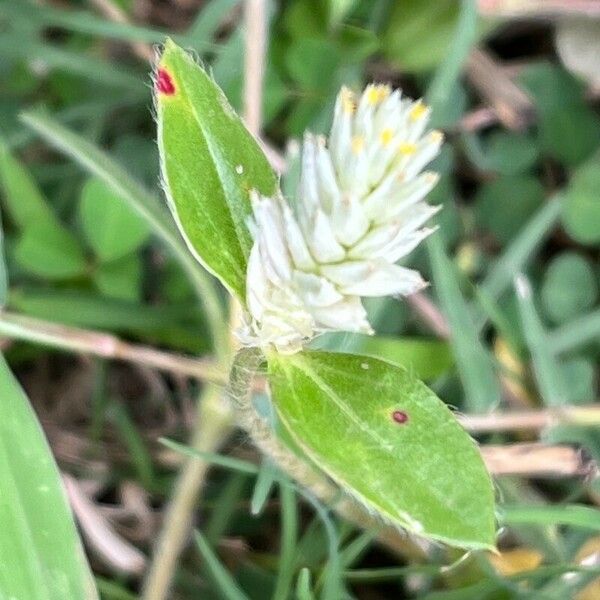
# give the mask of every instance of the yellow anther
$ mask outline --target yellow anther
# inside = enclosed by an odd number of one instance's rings
[[[390,95],[390,90],[389,86],[381,84],[383,85],[374,85],[368,86],[367,91],[367,100],[369,104],[374,106],[378,104]]]
[[[416,144],[412,143],[401,143],[399,146],[399,152],[403,155],[404,155],[408,156],[413,154],[417,151],[417,147]]]
[[[422,118],[428,111],[428,107],[420,100],[417,100],[413,105],[409,112],[409,116],[411,120],[416,121]]]
[[[393,130],[389,128],[386,128],[381,131],[380,135],[380,139],[381,143],[384,147],[389,145],[393,138]]]
[[[351,148],[353,153],[357,155],[361,153],[364,147],[364,143],[365,143],[363,136],[359,135],[357,135],[352,138],[351,143]]]

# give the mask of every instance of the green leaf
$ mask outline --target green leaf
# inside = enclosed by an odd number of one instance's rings
[[[597,194],[600,187],[600,154],[596,156],[576,171],[566,191],[562,217],[562,221],[567,233],[577,241],[583,244],[593,245],[600,242],[600,199]]]
[[[486,157],[489,167],[504,175],[518,175],[528,170],[534,165],[538,158],[539,153],[534,139],[527,135],[523,134],[508,133],[503,131],[499,131],[491,134],[487,140],[487,153]]]
[[[82,191],[80,206],[80,217],[84,233],[90,245],[101,260],[106,261],[116,260],[138,249],[149,238],[149,227],[128,205],[122,198],[117,197],[108,185],[98,178],[91,178],[85,184]]]
[[[522,223],[528,221],[543,203],[544,195],[544,189],[537,178],[528,176],[505,176],[491,182],[483,184],[479,189],[476,196],[477,208],[477,213],[480,223],[497,237],[500,242],[506,243],[518,234]]]
[[[449,344],[443,341],[418,338],[398,338],[382,336],[361,336],[360,351],[364,353],[399,365],[409,370],[419,379],[433,379],[442,375],[453,366],[454,360]]]
[[[495,539],[493,490],[491,481],[475,444],[457,422],[448,408],[422,383],[401,367],[374,358],[337,353],[303,352],[291,356],[269,355],[269,374],[274,403],[280,419],[307,456],[344,489],[373,511],[392,523],[424,536],[465,548],[493,548]]]
[[[228,289],[243,301],[245,297],[246,264],[252,241],[246,222],[251,213],[248,191],[255,189],[268,196],[276,192],[276,178],[259,146],[230,106],[220,89],[191,56],[168,40],[157,69],[161,77],[167,78],[173,87],[157,92],[158,138],[163,177],[171,209],[191,251],[200,262],[223,282]]]
[[[26,396],[11,372],[3,357],[0,356],[0,398],[2,418],[0,422],[0,528],[0,597],[5,598],[47,600],[84,599],[91,600],[97,597],[94,587],[62,485],[59,473],[39,424]]]
[[[87,266],[85,256],[77,239],[67,230],[46,222],[29,224],[15,247],[15,257],[21,266],[33,274],[51,279],[61,279],[75,277],[85,273]]]
[[[46,222],[60,226],[55,216],[30,173],[21,162],[12,156],[4,144],[0,142],[0,179],[6,208],[13,222],[20,228],[27,228],[30,224]]]
[[[140,299],[141,286],[142,266],[140,259],[137,255],[130,255],[118,260],[99,265],[93,274],[93,279],[96,286],[100,292],[109,297],[122,300],[137,301]]]
[[[545,274],[541,291],[541,295],[545,313],[556,323],[563,323],[583,313],[593,306],[598,296],[598,288],[594,271],[589,262],[582,256],[574,252],[564,252],[556,257],[550,262]]]
[[[426,3],[419,0],[406,0],[395,4],[389,18],[383,40],[385,54],[388,59],[406,71],[419,71],[432,69],[445,55],[446,50],[452,38],[458,15],[458,4],[452,0],[441,0],[435,3]]]

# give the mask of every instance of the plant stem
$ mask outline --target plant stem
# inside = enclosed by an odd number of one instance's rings
[[[123,360],[221,385],[226,383],[225,370],[220,368],[215,361],[200,359],[159,350],[152,347],[128,343],[109,333],[93,331],[50,322],[6,311],[0,311],[0,336],[32,342],[68,351],[94,355],[103,358]]]

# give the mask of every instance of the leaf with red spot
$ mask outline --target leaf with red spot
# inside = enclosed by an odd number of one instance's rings
[[[284,431],[312,462],[361,503],[387,521],[422,536],[464,548],[493,548],[495,543],[494,496],[491,480],[475,443],[458,423],[449,409],[431,390],[402,367],[374,358],[346,354],[306,351],[290,356],[269,354],[269,379],[275,407]]]
[[[246,222],[251,212],[249,192],[253,188],[265,195],[271,195],[276,191],[277,180],[262,150],[229,104],[223,93],[211,77],[189,54],[168,40],[158,64],[155,76],[155,90],[158,126],[158,136],[163,182],[171,210],[190,251],[207,269],[221,280],[231,293],[244,300],[247,259],[252,243]]]

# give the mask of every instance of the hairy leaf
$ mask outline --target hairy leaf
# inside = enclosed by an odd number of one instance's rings
[[[269,355],[269,374],[274,403],[279,416],[294,440],[311,459],[346,491],[350,493],[367,507],[389,521],[421,535],[465,548],[490,548],[494,546],[494,504],[492,484],[481,457],[473,441],[457,422],[448,408],[421,382],[401,367],[373,358],[337,353],[303,352],[291,356]]]
[[[250,213],[249,190],[255,189],[266,195],[272,195],[276,189],[276,178],[259,146],[243,125],[212,78],[184,51],[168,40],[156,73],[156,101],[158,121],[158,140],[161,157],[162,174],[170,207],[190,250],[201,263],[221,280],[229,290],[243,300],[245,295],[246,260],[253,242],[246,224]]]

